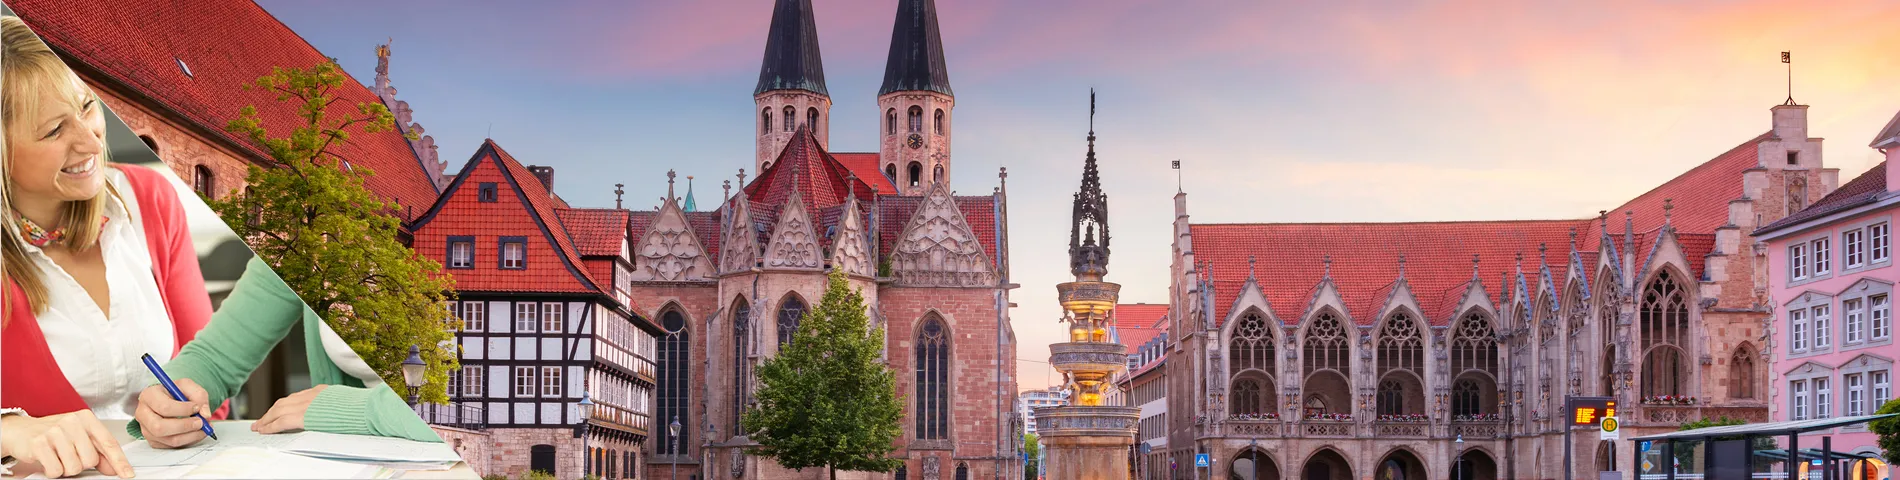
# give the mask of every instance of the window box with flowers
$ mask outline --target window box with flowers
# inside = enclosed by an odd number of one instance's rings
[[[1501,415],[1496,413],[1481,413],[1479,414],[1470,414],[1456,415],[1452,418],[1454,422],[1497,422],[1502,420]]]
[[[1382,414],[1377,416],[1377,421],[1382,422],[1419,423],[1427,422],[1430,418],[1424,414]]]
[[[1700,403],[1696,397],[1676,395],[1659,395],[1641,398],[1640,403],[1644,405],[1660,405],[1683,406],[1692,406]]]
[[[1243,413],[1230,415],[1228,420],[1233,421],[1278,421],[1280,418],[1277,413]]]
[[[1315,413],[1306,415],[1305,420],[1340,422],[1349,422],[1353,420],[1353,415],[1349,413]]]

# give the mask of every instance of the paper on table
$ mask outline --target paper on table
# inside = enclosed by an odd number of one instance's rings
[[[306,457],[283,452],[255,447],[233,447],[222,452],[208,462],[200,465],[188,472],[187,478],[297,479],[372,479],[393,478],[397,472],[386,468]]]
[[[218,440],[207,439],[186,448],[174,449],[154,448],[144,441],[129,442],[122,447],[128,461],[136,470],[140,467],[157,466],[193,465],[205,463],[224,450],[235,447],[250,447],[279,448],[295,439],[298,434],[282,434],[266,435],[251,431],[249,427],[250,422],[218,422],[220,436]]]
[[[447,444],[435,442],[421,442],[399,438],[338,434],[323,432],[304,432],[277,448],[287,452],[317,457],[347,460],[376,461],[406,463],[453,463],[462,461],[461,457]]]

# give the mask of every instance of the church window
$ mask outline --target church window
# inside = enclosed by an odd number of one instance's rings
[[[1232,332],[1228,348],[1231,371],[1236,372],[1233,382],[1233,414],[1259,414],[1275,412],[1273,382],[1277,372],[1276,345],[1272,333],[1272,328],[1259,311],[1251,310],[1242,315]]]
[[[750,344],[749,327],[750,313],[749,304],[741,298],[735,300],[732,319],[733,331],[732,341],[733,347],[733,381],[734,389],[731,421],[734,433],[740,431],[740,419],[746,407],[750,380],[748,357],[748,348]]]
[[[947,440],[949,400],[948,364],[950,349],[947,329],[941,319],[934,314],[925,319],[920,328],[915,351],[917,396],[916,413],[917,422],[915,430],[918,440]]]
[[[917,162],[911,162],[908,169],[908,185],[914,187],[920,185],[920,178],[922,175],[922,165]]]
[[[1664,270],[1645,288],[1640,315],[1640,335],[1643,354],[1640,387],[1644,398],[1662,395],[1683,395],[1690,374],[1681,348],[1689,339],[1689,320],[1686,297],[1670,271]]]
[[[770,132],[773,128],[773,116],[771,107],[767,107],[761,110],[761,132]]]
[[[1418,393],[1422,403],[1422,386],[1406,388],[1423,376],[1423,342],[1417,322],[1405,313],[1396,313],[1380,329],[1379,335],[1376,366],[1380,381],[1378,385],[1377,404],[1378,413],[1382,415],[1394,415],[1406,413],[1404,401],[1409,394]]]
[[[1452,390],[1452,412],[1454,416],[1468,416],[1481,414],[1481,405],[1479,388],[1476,381],[1469,379],[1463,379],[1455,383]]]
[[[1309,327],[1304,344],[1306,373],[1310,375],[1318,370],[1333,370],[1349,375],[1349,364],[1347,339],[1344,330],[1336,316],[1329,312],[1317,315],[1313,324]]]
[[[688,407],[689,377],[688,340],[689,334],[684,330],[685,322],[684,316],[678,310],[669,310],[661,315],[661,325],[669,333],[658,339],[656,356],[658,377],[657,405],[655,422],[668,424],[676,420],[684,424],[690,424],[686,417]],[[684,453],[684,438],[691,430],[682,428],[679,437],[675,437],[665,428],[658,429],[660,451],[670,453]]]
[[[1735,399],[1754,399],[1755,367],[1755,354],[1750,344],[1744,343],[1737,347],[1731,359],[1728,389],[1730,398]]]
[[[887,110],[887,116],[886,120],[887,126],[887,135],[893,135],[897,133],[895,110],[894,108]]]
[[[969,480],[968,469],[968,464],[960,461],[955,472],[955,480]]]
[[[800,321],[806,312],[806,304],[794,294],[788,294],[786,298],[781,304],[778,314],[778,340],[780,346],[790,343],[796,336]]]
[[[1259,414],[1268,412],[1263,405],[1261,387],[1258,379],[1252,378],[1243,378],[1234,382],[1232,396],[1233,414]]]
[[[1484,403],[1478,400],[1478,396],[1495,393],[1497,388],[1498,346],[1492,325],[1482,314],[1473,313],[1462,317],[1454,328],[1451,361],[1451,372],[1454,379],[1454,401],[1458,400],[1458,387],[1463,384],[1470,384],[1466,388],[1471,391],[1468,408],[1464,414],[1487,413]]]
[[[885,174],[888,180],[892,181],[894,184],[897,180],[897,173],[895,164],[887,164],[885,167]]]
[[[921,107],[917,106],[911,106],[908,112],[908,121],[909,131],[920,133],[923,131],[923,115]]]
[[[944,128],[945,112],[941,109],[936,109],[934,116],[934,126],[935,134],[940,135],[944,135]]]
[[[1382,415],[1398,415],[1404,413],[1403,397],[1404,395],[1403,388],[1397,381],[1387,380],[1379,383],[1377,393],[1377,414]]]
[[[815,133],[818,127],[819,111],[814,107],[808,107],[807,114],[807,124]]]
[[[791,132],[795,129],[796,111],[794,107],[788,105],[784,107],[783,130],[787,132]]]

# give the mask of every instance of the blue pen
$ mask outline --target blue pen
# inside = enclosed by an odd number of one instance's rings
[[[173,381],[160,367],[149,354],[144,354],[141,359],[151,372],[174,400],[184,402],[189,401]],[[218,438],[209,423],[201,414],[195,413],[191,415],[203,421],[201,429],[208,436],[214,440]]]

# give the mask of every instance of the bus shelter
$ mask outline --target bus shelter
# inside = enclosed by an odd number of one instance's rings
[[[1900,414],[1858,416],[1709,427],[1633,438],[1635,449],[1632,470],[1643,480],[1730,480],[1755,479],[1840,480],[1884,480],[1858,478],[1851,469],[1875,465],[1862,456],[1837,452],[1832,449],[1831,438],[1823,435],[1817,448],[1802,449],[1798,435],[1860,424]],[[1786,437],[1786,446],[1774,445],[1777,437]]]

